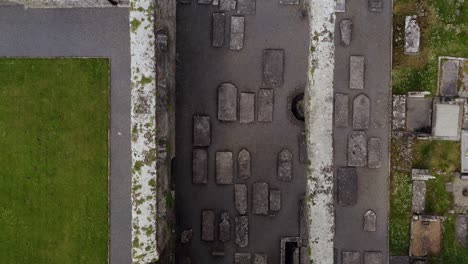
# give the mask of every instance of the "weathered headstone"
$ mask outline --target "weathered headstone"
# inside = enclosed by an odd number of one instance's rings
[[[242,92],[240,95],[240,113],[239,115],[240,123],[250,123],[255,121],[255,95],[254,93],[250,93]]]
[[[291,181],[292,177],[292,169],[293,164],[292,161],[293,157],[291,152],[287,149],[283,149],[278,155],[278,179],[282,181]]]
[[[236,245],[240,247],[244,247],[248,246],[249,238],[249,228],[248,217],[246,216],[236,216],[235,219],[235,241]]]
[[[413,16],[406,16],[405,19],[405,45],[404,50],[406,54],[415,54],[419,53],[420,39],[420,28],[417,21],[417,16],[415,15]]]
[[[251,264],[251,253],[235,253],[234,258],[234,263],[237,264]]]
[[[413,182],[413,186],[412,207],[412,212],[415,214],[420,214],[424,212],[425,208],[425,204],[426,186],[426,181],[420,180],[416,180],[414,181]]]
[[[306,163],[308,159],[307,149],[307,145],[306,136],[304,132],[302,132],[298,137],[299,156],[299,161],[302,163]]]
[[[406,103],[407,99],[406,95],[393,95],[392,108],[392,130],[397,131],[404,130],[406,126]]]
[[[281,191],[272,189],[269,193],[269,201],[270,211],[275,212],[277,212],[281,210]]]
[[[440,90],[440,94],[443,96],[453,97],[457,95],[458,93],[459,68],[459,61],[457,60],[447,60],[442,63],[441,72]]]
[[[256,0],[237,0],[237,14],[246,15],[254,15],[256,10]]]
[[[383,8],[383,1],[381,0],[369,0],[368,5],[369,11],[374,12],[381,12]]]
[[[215,215],[214,211],[202,211],[202,220],[201,235],[201,239],[204,241],[214,241],[214,235]]]
[[[244,38],[245,22],[244,17],[240,16],[231,16],[231,22],[230,43],[230,49],[233,50],[239,50],[243,48],[244,42]]]
[[[290,5],[297,5],[299,4],[299,0],[279,0],[280,5],[281,4]]]
[[[208,173],[208,154],[207,150],[203,149],[194,149],[193,151],[192,174],[192,182],[195,184],[205,184],[207,183]]]
[[[338,204],[344,206],[351,206],[357,203],[358,190],[357,175],[355,168],[343,167],[337,168],[337,186],[338,192],[337,191],[338,200]]]
[[[283,84],[284,64],[284,50],[274,49],[265,49],[263,55],[263,87],[279,87]]]
[[[247,213],[248,201],[248,194],[247,185],[243,184],[235,184],[234,188],[235,202],[235,207],[237,211],[240,215],[244,215]]]
[[[369,210],[365,212],[363,219],[364,225],[363,224],[364,230],[364,231],[369,232],[375,232],[376,230],[376,225],[377,217],[374,211],[373,210]]]
[[[367,129],[369,128],[370,118],[370,101],[368,97],[364,94],[360,94],[354,98],[353,105],[353,128],[356,129]]]
[[[383,264],[383,256],[382,252],[372,251],[367,251],[365,252],[364,253],[364,264]]]
[[[212,16],[212,46],[215,47],[221,47],[224,45],[225,25],[225,13],[214,12]]]
[[[217,152],[216,155],[216,180],[217,184],[232,184],[233,182],[233,159],[232,152]]]
[[[342,21],[341,19],[340,25],[341,41],[342,45],[346,46],[350,45],[352,34],[352,28],[353,24],[351,20],[347,19],[343,19]]]
[[[243,179],[249,179],[251,174],[251,158],[250,153],[245,149],[243,149],[239,152],[238,157],[238,173],[240,178]]]
[[[338,127],[348,127],[349,113],[349,99],[348,95],[344,94],[336,94],[335,97],[335,107],[334,105],[335,111],[335,126]]]
[[[226,11],[235,10],[236,8],[236,0],[220,0],[220,10],[222,11]]]
[[[181,236],[181,243],[186,244],[186,243],[190,243],[193,235],[193,231],[192,229],[189,229],[182,231]]]
[[[342,251],[341,256],[342,260],[342,264],[361,264],[361,256],[360,252],[354,251]]]
[[[230,216],[228,212],[222,212],[221,215],[221,221],[219,224],[219,240],[222,242],[226,242],[230,240],[231,238],[231,223]]]
[[[269,202],[269,195],[268,184],[265,182],[255,182],[257,183],[253,183],[252,192],[252,213],[255,214],[267,215],[268,214]]]
[[[381,140],[378,138],[370,138],[368,142],[368,167],[371,168],[380,168],[381,166]]]
[[[237,120],[237,88],[233,84],[229,83],[224,83],[219,86],[218,91],[218,119],[222,121],[233,121]]]
[[[274,97],[274,93],[273,89],[261,89],[259,90],[258,111],[258,115],[257,117],[258,121],[263,122],[272,122],[273,118]]]
[[[210,117],[208,116],[194,116],[193,119],[193,145],[196,146],[201,147],[205,147],[209,146],[211,141],[210,128]]]
[[[254,264],[268,264],[268,256],[265,254],[254,254]]]
[[[351,131],[348,137],[348,166],[357,167],[361,167],[366,166],[367,160],[367,136],[365,132],[361,131]]]
[[[365,61],[363,56],[350,56],[350,89],[364,89],[364,79]]]
[[[466,247],[468,246],[467,240],[468,234],[467,230],[468,226],[468,216],[466,215],[458,215],[456,219],[455,227],[456,231],[456,238],[458,242],[461,246]]]

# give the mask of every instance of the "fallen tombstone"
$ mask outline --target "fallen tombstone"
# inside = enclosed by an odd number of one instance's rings
[[[224,83],[219,86],[218,91],[218,119],[222,121],[233,121],[237,120],[237,88],[233,84],[229,83]]]
[[[357,203],[358,188],[356,168],[342,167],[337,169],[337,184],[338,190],[337,194],[338,198],[338,204],[344,206],[351,206]]]
[[[239,115],[240,123],[250,123],[255,121],[255,95],[254,93],[250,93],[242,92],[240,95],[240,113]]]
[[[269,203],[270,211],[275,212],[277,212],[281,210],[281,191],[272,189],[269,193]]]
[[[370,116],[370,101],[368,97],[364,94],[360,94],[354,98],[353,103],[353,128],[356,129],[367,129],[369,128]]]
[[[302,132],[298,137],[299,156],[299,161],[302,163],[306,163],[308,159],[307,149],[307,145],[306,136],[304,132]]]
[[[377,218],[375,213],[373,210],[369,210],[365,212],[363,221],[364,223],[364,231],[369,232],[375,232],[376,230],[376,224]]]
[[[240,215],[244,215],[247,213],[248,199],[248,194],[247,185],[243,184],[235,184],[234,188],[235,202],[235,207],[237,211]]]
[[[360,252],[354,251],[342,251],[341,256],[342,260],[342,264],[361,264],[361,256]]]
[[[220,10],[223,11],[228,11],[235,10],[236,8],[236,0],[220,0]]]
[[[415,214],[420,214],[424,213],[425,207],[426,184],[426,181],[422,180],[417,180],[413,181],[413,186],[412,191],[413,189],[412,200],[412,212]]]
[[[284,50],[276,49],[265,49],[263,55],[263,87],[278,87],[283,84],[284,64]]]
[[[378,138],[370,138],[368,142],[368,167],[371,168],[380,168],[381,166],[381,140]]]
[[[364,89],[364,69],[365,65],[364,58],[363,56],[350,56],[350,89]]]
[[[441,72],[440,91],[440,95],[443,96],[452,97],[457,96],[458,92],[459,74],[459,61],[457,60],[447,60],[442,63]]]
[[[249,179],[251,174],[251,158],[250,153],[245,149],[243,149],[239,152],[238,157],[238,168],[239,178],[244,179]]]
[[[210,129],[210,117],[208,116],[194,116],[193,119],[193,145],[199,147],[205,147],[209,146],[211,142]]]
[[[246,216],[236,216],[235,219],[235,243],[240,247],[244,247],[248,246],[249,236],[248,217]]]
[[[352,34],[352,28],[353,24],[351,20],[347,19],[343,19],[342,21],[341,19],[340,25],[341,41],[342,45],[346,46],[350,45]]]
[[[278,179],[281,181],[285,181],[290,182],[292,178],[292,168],[293,164],[292,161],[293,157],[292,153],[288,150],[287,149],[283,149],[278,155]]]
[[[233,159],[232,152],[216,152],[216,183],[219,184],[232,184],[233,182]]]
[[[252,192],[252,213],[255,214],[267,215],[268,213],[269,195],[268,184],[265,182],[255,182],[257,183],[253,183]]]
[[[233,50],[239,50],[243,48],[244,42],[244,38],[245,22],[244,17],[240,16],[231,16],[231,22],[230,43],[230,49]]]
[[[237,264],[251,264],[251,253],[235,253],[234,258],[234,263]]]
[[[222,212],[221,215],[221,221],[219,224],[219,240],[222,242],[226,242],[230,240],[231,238],[231,229],[230,216],[228,212]]]
[[[258,113],[257,120],[261,122],[272,122],[273,118],[273,107],[274,93],[273,89],[261,89],[259,90]]]
[[[368,5],[369,11],[374,12],[381,12],[383,8],[383,1],[381,0],[369,0]]]
[[[372,251],[367,251],[365,252],[364,253],[364,264],[383,264],[383,257],[382,252]]]
[[[256,10],[256,0],[237,0],[237,14],[246,15],[254,15]]]
[[[405,54],[418,54],[419,52],[420,40],[420,28],[417,21],[417,16],[415,15],[413,16],[406,16],[405,19],[405,43],[404,50]]]
[[[348,142],[348,166],[355,167],[362,167],[366,165],[367,161],[367,136],[365,132],[361,131],[353,131],[349,133]]]
[[[192,239],[193,234],[193,230],[192,229],[188,229],[183,231],[182,230],[181,237],[181,243],[186,244],[186,243],[190,243]]]
[[[268,264],[268,256],[265,254],[254,254],[254,264]]]
[[[349,99],[348,95],[344,94],[336,94],[335,97],[335,104],[334,108],[335,116],[335,126],[338,127],[348,127],[349,113]]]
[[[212,46],[215,47],[221,47],[224,45],[225,25],[225,13],[214,12],[212,16]]]
[[[202,220],[201,235],[201,239],[204,241],[214,241],[214,231],[215,219],[215,215],[214,211],[202,211]]]
[[[192,174],[192,182],[195,184],[205,184],[207,183],[208,173],[208,154],[207,150],[203,149],[194,149],[193,151]]]

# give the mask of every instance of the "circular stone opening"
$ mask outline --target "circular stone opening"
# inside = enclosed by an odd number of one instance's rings
[[[462,195],[466,197],[468,197],[468,188],[464,188],[462,192]]]
[[[303,122],[305,121],[304,106],[304,93],[300,93],[294,97],[291,103],[291,110],[295,118],[300,121]]]

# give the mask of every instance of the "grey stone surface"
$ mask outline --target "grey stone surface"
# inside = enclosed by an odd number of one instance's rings
[[[182,230],[181,237],[181,243],[186,244],[186,243],[190,243],[192,239],[193,235],[193,231],[192,229],[188,229],[183,231]]]
[[[237,264],[251,264],[252,258],[251,253],[235,253],[234,256],[234,263]]]
[[[458,89],[459,67],[459,61],[457,60],[447,60],[442,63],[441,71],[440,90],[440,95],[443,96],[448,96],[452,97],[457,95],[458,93]]]
[[[432,105],[433,101],[432,98],[418,97],[408,97],[406,101],[407,101],[406,120],[406,126],[407,130],[411,131],[418,132],[430,133],[432,114]]]
[[[299,0],[279,0],[280,5],[281,4],[290,5],[297,5],[299,4]]]
[[[232,184],[233,182],[233,157],[232,152],[216,152],[216,183],[219,184]]]
[[[445,189],[446,191],[451,193],[452,191],[453,193],[453,183],[451,182],[447,182],[445,185]]]
[[[358,195],[358,186],[357,173],[355,168],[343,167],[337,168],[337,188],[338,204],[344,206],[351,206],[356,204]]]
[[[212,4],[213,0],[197,0],[198,2],[198,4],[204,4],[209,5],[207,4]]]
[[[273,121],[274,99],[274,90],[272,89],[260,89],[259,91],[258,98],[259,96],[258,103],[258,113],[257,120],[260,122],[271,122]]]
[[[460,140],[461,135],[462,117],[463,114],[462,105],[458,104],[442,103],[435,102],[433,108],[432,131],[432,136],[444,140]]]
[[[376,230],[376,225],[377,217],[374,211],[372,210],[368,210],[364,213],[363,222],[363,227],[364,231],[369,232],[375,232]]]
[[[462,210],[468,210],[468,197],[466,193],[464,194],[468,188],[468,181],[463,179],[459,176],[455,176],[453,180],[453,190],[452,194],[453,194],[455,208]]]
[[[268,256],[265,254],[254,254],[254,264],[268,264]]]
[[[225,11],[235,10],[236,8],[236,0],[219,0],[220,2],[220,10]]]
[[[356,129],[367,129],[369,128],[370,120],[370,101],[368,97],[367,96],[363,94],[359,94],[354,98],[353,103],[353,128]]]
[[[341,256],[342,260],[342,264],[361,264],[361,253],[356,251],[342,251]]]
[[[247,213],[248,207],[248,192],[247,185],[245,184],[235,184],[234,189],[235,207],[237,211],[240,215],[244,215]]]
[[[229,83],[224,83],[219,86],[218,91],[218,119],[222,121],[233,121],[237,120],[237,88],[233,84]]]
[[[206,149],[194,149],[193,152],[192,173],[192,183],[197,184],[205,184],[207,183],[208,175],[208,153]]]
[[[412,212],[415,214],[420,214],[424,213],[425,207],[426,184],[426,181],[416,180],[417,181],[413,181],[413,185],[412,190],[413,191],[412,198]]]
[[[270,211],[275,212],[277,212],[281,210],[281,190],[271,189],[269,193],[269,203]]]
[[[456,229],[456,238],[458,242],[461,246],[466,247],[468,246],[467,241],[468,234],[467,231],[467,223],[468,219],[467,215],[458,215],[456,219],[455,227]]]
[[[369,11],[374,12],[381,12],[383,8],[383,0],[368,0],[368,5]]]
[[[240,123],[250,123],[255,121],[255,95],[254,93],[250,93],[242,92],[240,95],[240,106],[239,115]]]
[[[368,143],[368,167],[371,168],[380,168],[381,166],[381,155],[382,157],[381,148],[381,140],[378,138],[369,138]]]
[[[413,16],[406,16],[405,19],[405,45],[404,50],[406,54],[418,54],[419,52],[420,40],[420,28],[417,21],[417,16],[415,15]]]
[[[361,167],[366,166],[367,162],[367,136],[365,132],[361,131],[351,131],[348,137],[348,166],[357,167]]]
[[[307,163],[308,158],[307,149],[307,144],[306,137],[304,132],[302,132],[298,137],[298,141],[299,157],[299,161],[302,163]]]
[[[352,36],[352,27],[353,25],[351,20],[349,19],[344,19],[340,21],[340,25],[341,41],[342,45],[347,46],[350,44]]]
[[[225,25],[225,13],[215,12],[214,12],[212,16],[212,46],[215,47],[221,47],[224,45]]]
[[[246,216],[236,216],[235,219],[235,242],[237,246],[242,247],[247,247],[249,242],[249,224],[248,217]]]
[[[256,0],[237,0],[237,14],[246,15],[251,15],[255,14],[256,10]]]
[[[389,264],[410,264],[410,260],[409,256],[390,256],[390,259]]]
[[[364,264],[383,264],[383,257],[382,252],[371,251],[367,251],[365,252],[364,253]]]
[[[230,42],[230,49],[233,50],[240,50],[243,48],[244,42],[245,18],[241,16],[231,16],[231,21]]]
[[[394,131],[398,131],[405,130],[406,126],[406,105],[407,99],[406,95],[393,95],[392,106],[392,130]]]
[[[350,56],[350,81],[349,86],[350,84],[350,89],[364,89],[364,78],[365,64],[365,60],[363,56]]]
[[[211,139],[210,118],[209,116],[194,116],[193,119],[193,145],[195,146],[202,147],[206,147],[210,145]]]
[[[278,155],[278,159],[277,163],[278,169],[277,174],[278,172],[278,180],[282,181],[286,181],[290,182],[292,180],[293,162],[293,157],[292,153],[288,150],[287,149],[283,149]]]
[[[238,172],[239,178],[244,179],[249,179],[251,174],[251,156],[247,149],[243,149],[239,152],[238,157]]]
[[[201,239],[204,241],[214,241],[215,220],[215,215],[214,211],[202,211],[202,216],[201,235]]]
[[[255,182],[257,183],[253,183],[252,192],[252,213],[255,214],[266,215],[268,214],[269,202],[269,194],[268,183],[264,182]]]
[[[334,107],[335,119],[335,126],[338,127],[348,127],[349,113],[349,99],[348,95],[344,94],[335,94],[335,103]]]
[[[266,49],[263,53],[263,86],[273,88],[282,86],[283,82],[284,68],[284,50],[276,49]]]
[[[335,12],[337,12],[341,13],[346,11],[346,0],[336,0],[335,8]]]
[[[231,238],[231,219],[229,213],[225,211],[221,213],[221,221],[219,224],[219,240],[222,242],[226,242],[230,240]]]

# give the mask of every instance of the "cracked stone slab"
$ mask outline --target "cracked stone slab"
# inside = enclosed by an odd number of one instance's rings
[[[376,230],[376,225],[377,217],[374,211],[373,210],[369,210],[365,212],[363,219],[364,224],[363,225],[364,231],[369,232],[375,232]]]
[[[193,145],[199,147],[207,147],[210,145],[211,141],[210,116],[194,116],[193,119]]]
[[[281,210],[281,190],[271,189],[269,193],[269,203],[270,211],[275,212],[277,212]]]
[[[278,180],[290,182],[292,180],[293,160],[293,155],[289,150],[285,149],[283,149],[278,155],[278,162],[277,166],[278,166],[277,170],[278,176]]]
[[[222,242],[226,242],[230,240],[231,238],[231,220],[230,216],[228,212],[222,212],[221,215],[221,221],[219,224],[219,240]]]
[[[364,264],[383,264],[383,256],[382,252],[374,251],[367,251],[365,252],[364,253]]]
[[[419,53],[420,41],[420,29],[419,25],[417,21],[417,16],[415,15],[413,16],[406,16],[405,19],[405,40],[404,53],[407,54],[417,54]]]
[[[361,131],[351,131],[348,137],[348,166],[355,167],[361,167],[366,166],[367,162],[367,136],[365,132]]]
[[[357,173],[355,168],[343,167],[337,169],[337,187],[338,204],[345,206],[351,206],[356,204],[358,196],[358,190]]]
[[[350,56],[350,89],[364,89],[364,73],[365,61],[363,56]]]
[[[248,194],[247,185],[245,184],[235,184],[234,189],[235,207],[237,211],[240,215],[245,215],[247,212],[248,208]]]
[[[201,239],[204,241],[214,241],[214,235],[215,215],[214,211],[210,211],[204,210],[206,211],[202,211],[202,218],[201,235]]]
[[[280,49],[265,49],[263,55],[263,87],[269,87],[273,88],[282,86],[283,82],[284,68],[284,50]]]
[[[220,0],[220,10],[224,11],[228,11],[235,10],[236,8],[236,0]]]
[[[216,152],[216,183],[219,184],[223,185],[228,184],[232,184],[233,182],[233,157],[232,152]]]
[[[193,160],[192,165],[192,183],[197,184],[205,184],[207,183],[208,173],[208,153],[206,149],[194,149],[193,152],[192,156]]]
[[[368,0],[368,5],[369,11],[374,12],[381,12],[383,9],[383,1],[381,0]]]
[[[361,253],[356,251],[342,251],[341,256],[342,260],[342,264],[361,264]]]
[[[235,253],[234,258],[234,263],[237,264],[251,264],[251,260],[252,258],[251,253]]]
[[[230,49],[233,50],[240,50],[243,48],[244,42],[245,20],[243,16],[242,16],[231,16],[231,21],[230,42]]]
[[[381,166],[381,142],[380,138],[370,138],[368,141],[368,167],[371,168],[380,168]]]
[[[240,113],[239,115],[240,123],[250,123],[255,121],[255,94],[253,93],[242,92],[240,95]]]
[[[269,202],[269,194],[268,183],[264,182],[255,182],[257,183],[253,183],[252,192],[252,214],[266,215],[268,214]]]
[[[251,158],[250,154],[247,149],[243,149],[239,152],[238,157],[238,170],[239,178],[244,179],[249,179],[251,174]]]
[[[335,117],[335,126],[338,127],[348,127],[349,113],[349,99],[348,95],[344,94],[336,94],[335,97],[335,103],[334,107]]]
[[[237,246],[242,247],[246,247],[248,246],[249,238],[249,228],[248,217],[246,216],[236,216],[235,219],[235,242]]]
[[[273,118],[274,100],[274,93],[273,89],[261,89],[260,88],[258,98],[259,96],[258,103],[258,113],[257,120],[260,122],[272,122]]]
[[[414,183],[413,184],[412,191],[413,189],[412,200],[412,212],[415,214],[420,214],[424,212],[425,208],[426,185],[426,181],[422,180],[416,180],[412,182]]]
[[[297,5],[299,4],[299,0],[279,0],[280,5],[281,4],[288,5]]]
[[[246,15],[254,15],[256,11],[256,0],[237,0],[237,14]]]
[[[459,61],[457,60],[448,60],[444,62],[443,61],[441,69],[440,94],[443,96],[448,96],[452,97],[457,95],[458,93],[458,81],[459,73],[458,75],[459,67]]]
[[[215,47],[221,47],[224,45],[225,25],[225,13],[215,12],[214,12],[212,16],[212,46]]]
[[[237,121],[237,88],[233,84],[229,83],[224,83],[219,86],[218,91],[218,119],[222,121]]]
[[[301,133],[298,137],[298,141],[299,157],[299,161],[302,163],[307,163],[308,158],[307,151],[307,145],[305,133]]]
[[[342,45],[347,46],[350,44],[352,35],[352,28],[353,24],[351,20],[347,19],[344,19],[340,21],[340,25],[341,41]]]
[[[268,264],[268,256],[265,254],[254,254],[254,264]]]

